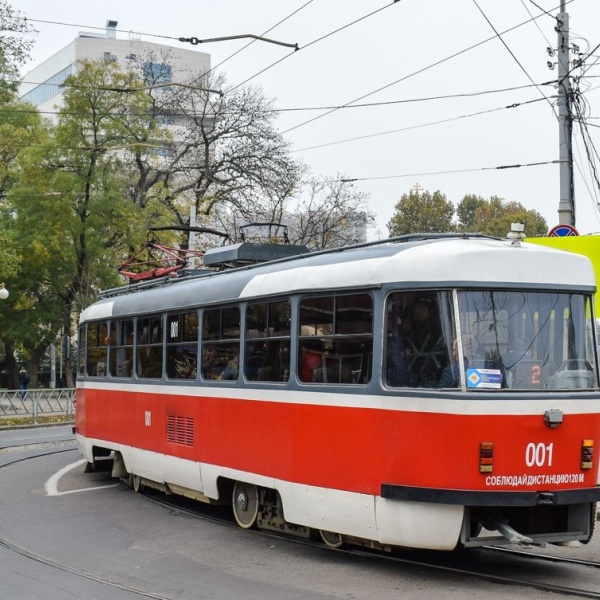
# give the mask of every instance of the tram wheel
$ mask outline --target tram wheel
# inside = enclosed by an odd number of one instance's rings
[[[338,533],[323,530],[319,530],[320,536],[325,545],[331,548],[337,549],[343,547],[344,543],[342,536]]]
[[[236,521],[241,528],[246,529],[252,528],[256,523],[259,505],[258,496],[258,489],[255,485],[237,481],[234,486],[232,499],[233,513]]]
[[[145,490],[145,485],[142,481],[142,479],[139,475],[131,474],[130,477],[130,484],[133,490],[137,493],[141,493]]]

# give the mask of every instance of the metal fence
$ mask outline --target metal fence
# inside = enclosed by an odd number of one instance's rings
[[[3,420],[18,418],[29,418],[34,423],[38,423],[39,418],[46,417],[62,416],[68,419],[74,418],[74,408],[75,388],[56,388],[54,389],[30,389],[23,393],[17,390],[0,391],[0,426]]]

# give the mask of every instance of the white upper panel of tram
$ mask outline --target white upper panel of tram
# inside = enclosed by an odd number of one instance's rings
[[[368,257],[368,252],[360,250],[360,258],[351,263],[335,263],[306,266],[303,261],[289,270],[260,274],[251,279],[239,297],[249,297],[312,289],[365,286],[396,282],[456,285],[462,282],[472,284],[478,281],[484,285],[502,283],[527,286],[534,285],[564,286],[577,288],[594,286],[595,279],[591,262],[585,257],[571,253],[528,244],[512,245],[510,241],[505,242],[485,239],[470,240],[456,239],[404,246],[398,244],[396,252],[386,256]]]
[[[132,312],[155,310],[159,306],[181,306],[305,291],[367,287],[396,282],[407,286],[446,287],[474,286],[491,287],[558,287],[591,291],[595,290],[595,279],[591,261],[582,255],[526,243],[513,244],[509,241],[484,238],[457,239],[453,238],[342,249],[336,252],[320,253],[235,271],[215,272],[212,276],[170,281],[163,285],[151,288],[145,293],[127,294],[128,288],[123,287],[123,295],[100,301],[83,311],[80,322]]]

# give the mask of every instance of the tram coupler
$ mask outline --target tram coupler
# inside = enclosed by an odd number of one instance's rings
[[[535,542],[533,539],[518,532],[505,522],[499,521],[489,525],[495,529],[511,543],[519,544],[525,547],[528,547],[534,545],[544,547],[546,542]]]

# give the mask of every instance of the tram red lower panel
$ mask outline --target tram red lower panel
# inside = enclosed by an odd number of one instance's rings
[[[551,428],[544,424],[543,411],[537,415],[460,415],[233,399],[85,389],[77,390],[77,432],[83,436],[126,445],[293,482],[379,496],[382,483],[433,488],[500,491],[575,489],[596,486],[598,477],[597,456],[592,469],[582,469],[582,441],[591,439],[599,448],[600,414],[567,414],[559,427]],[[480,473],[480,446],[482,442],[493,442],[493,471]],[[167,439],[167,420],[180,417],[186,429],[183,443]]]

